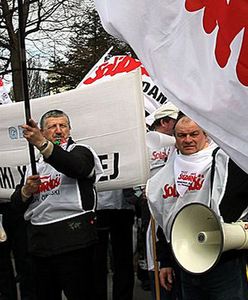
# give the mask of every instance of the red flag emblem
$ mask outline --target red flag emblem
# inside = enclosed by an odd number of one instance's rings
[[[237,60],[236,71],[238,79],[243,85],[248,86],[248,20],[248,1],[234,0],[230,1],[226,0],[186,0],[185,5],[187,11],[193,12],[204,8],[203,27],[206,33],[211,34],[218,26],[218,31],[216,40],[215,55],[218,65],[222,68],[224,68],[228,62],[231,52],[230,45],[238,34],[243,31],[242,46],[241,44],[239,56]]]

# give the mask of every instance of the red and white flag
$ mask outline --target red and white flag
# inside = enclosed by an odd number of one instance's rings
[[[151,1],[145,0],[95,0],[96,6],[105,29],[113,35],[125,41],[131,46],[142,62],[153,80],[174,104],[193,119],[210,134],[217,144],[237,163],[248,173],[248,58],[248,1],[228,0],[184,0],[155,0]]]
[[[111,47],[93,67],[87,74],[79,84],[77,88],[92,84],[105,80],[110,80],[114,77],[124,73],[128,73],[138,68],[141,68],[142,78],[142,87],[144,95],[144,104],[147,115],[151,114],[158,108],[163,104],[167,102],[167,98],[162,92],[160,88],[154,83],[146,70],[142,64],[139,60],[127,55],[119,55],[111,56],[110,53],[113,47]],[[147,121],[148,125],[151,125],[148,117]]]

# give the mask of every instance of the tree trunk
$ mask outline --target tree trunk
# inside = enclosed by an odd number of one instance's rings
[[[22,82],[21,64],[21,60],[20,55],[18,44],[18,41],[17,38],[14,44],[12,48],[11,46],[11,57],[12,77],[13,84],[14,98],[15,102],[23,101]]]

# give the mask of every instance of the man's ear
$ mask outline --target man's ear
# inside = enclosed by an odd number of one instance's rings
[[[163,127],[167,127],[168,125],[168,123],[163,119],[160,120],[160,125]]]

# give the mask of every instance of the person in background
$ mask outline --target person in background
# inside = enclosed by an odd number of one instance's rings
[[[17,282],[19,285],[21,300],[35,300],[35,294],[32,277],[32,271],[31,260],[27,248],[27,244],[26,223],[22,215],[12,210],[10,199],[0,199],[0,213],[2,216],[2,224],[7,237],[6,241],[0,242],[0,300],[17,300]],[[16,277],[14,270],[15,265]]]
[[[171,227],[177,213],[186,205],[193,202],[203,204],[210,207],[227,223],[234,222],[241,218],[247,213],[248,199],[248,175],[241,169],[211,140],[203,129],[189,117],[182,115],[177,121],[174,132],[176,143],[176,149],[171,155],[165,166],[148,181],[147,188],[147,197],[149,202],[149,206],[156,220],[163,230],[168,243],[170,238]],[[180,281],[182,292],[182,299],[187,300],[203,300],[207,299],[218,300],[222,299],[229,300],[244,300],[248,299],[248,285],[246,274],[247,250],[231,250],[223,252],[218,262],[212,269],[205,273],[201,274],[194,274],[187,272],[179,266],[180,270]],[[161,278],[161,283],[166,289],[170,288],[173,278],[169,273],[164,273]],[[192,264],[195,260],[192,256]]]
[[[168,135],[171,142],[171,136],[173,136],[174,128],[179,112],[179,109],[175,105],[168,101],[167,103],[160,106],[153,114],[154,120],[150,127],[150,130],[164,135],[168,137]],[[165,165],[171,148],[164,144],[162,147],[154,149],[149,149],[150,155],[150,177],[157,173],[158,170]],[[174,144],[175,142],[173,138],[173,142],[171,145],[174,149]]]
[[[12,210],[10,199],[12,186],[4,186],[4,178],[2,178],[1,183],[2,192],[0,195],[0,214],[2,217],[2,225],[7,237],[8,238],[0,243],[0,300],[17,300],[17,283],[19,283],[19,287],[21,300],[35,300],[34,286],[32,283],[32,270],[30,258],[27,249],[27,244],[26,223],[22,215]],[[5,88],[3,80],[0,77],[0,105],[11,104],[12,102],[11,98],[9,97],[7,89]]]
[[[154,121],[151,126],[151,130],[169,137],[170,142],[173,134],[174,127],[179,113],[179,109],[175,105],[168,101],[168,102],[160,107],[153,113]],[[150,178],[156,174],[166,163],[168,156],[174,147],[175,142],[173,138],[173,142],[171,146],[164,145],[159,148],[149,149],[151,154],[150,157]],[[154,257],[152,243],[152,237],[150,217],[151,217],[150,212],[146,201],[147,210],[149,211],[149,214],[146,222],[144,222],[146,225],[146,245],[147,261],[153,296],[154,300],[156,299],[155,286]],[[156,235],[157,239],[156,246],[156,255],[159,262],[158,266],[160,275],[165,272],[170,272],[171,276],[175,277],[175,272],[170,265],[168,268],[164,263],[164,259],[167,255],[171,255],[167,250],[167,246],[164,241],[164,237],[163,232],[160,227],[156,223]],[[169,287],[171,288],[166,290],[164,286],[160,286],[160,296],[162,300],[173,300],[179,298],[179,288],[174,284]],[[163,262],[159,261],[163,258]],[[177,275],[177,282],[179,279]]]
[[[24,179],[16,188],[11,197],[13,208],[24,213],[25,220],[28,221],[28,236],[29,250],[32,256],[37,296],[37,300],[54,300],[61,299],[62,290],[68,300],[77,300],[82,299],[95,300],[93,293],[93,260],[94,246],[97,241],[97,234],[95,220],[96,194],[94,185],[103,172],[100,161],[94,150],[86,145],[76,144],[70,136],[71,126],[69,118],[62,110],[50,110],[41,117],[39,128],[36,122],[31,119],[28,124],[23,125],[23,135],[26,140],[39,150],[40,154],[37,164],[37,174],[32,174],[31,166],[28,166]]]
[[[13,103],[12,102],[12,101],[6,88],[4,84],[4,82],[2,78],[0,78],[0,105],[9,104]]]
[[[118,190],[98,192],[97,209],[97,229],[99,240],[96,246],[94,256],[95,268],[95,299],[108,300],[108,294],[107,278],[108,272],[108,253],[110,253],[110,267],[113,273],[112,278],[112,300],[133,300],[134,275],[133,254],[133,233],[134,215],[135,213],[133,204],[130,204],[131,199],[135,195],[130,195],[130,191],[120,189]],[[112,251],[108,251],[110,246]]]

